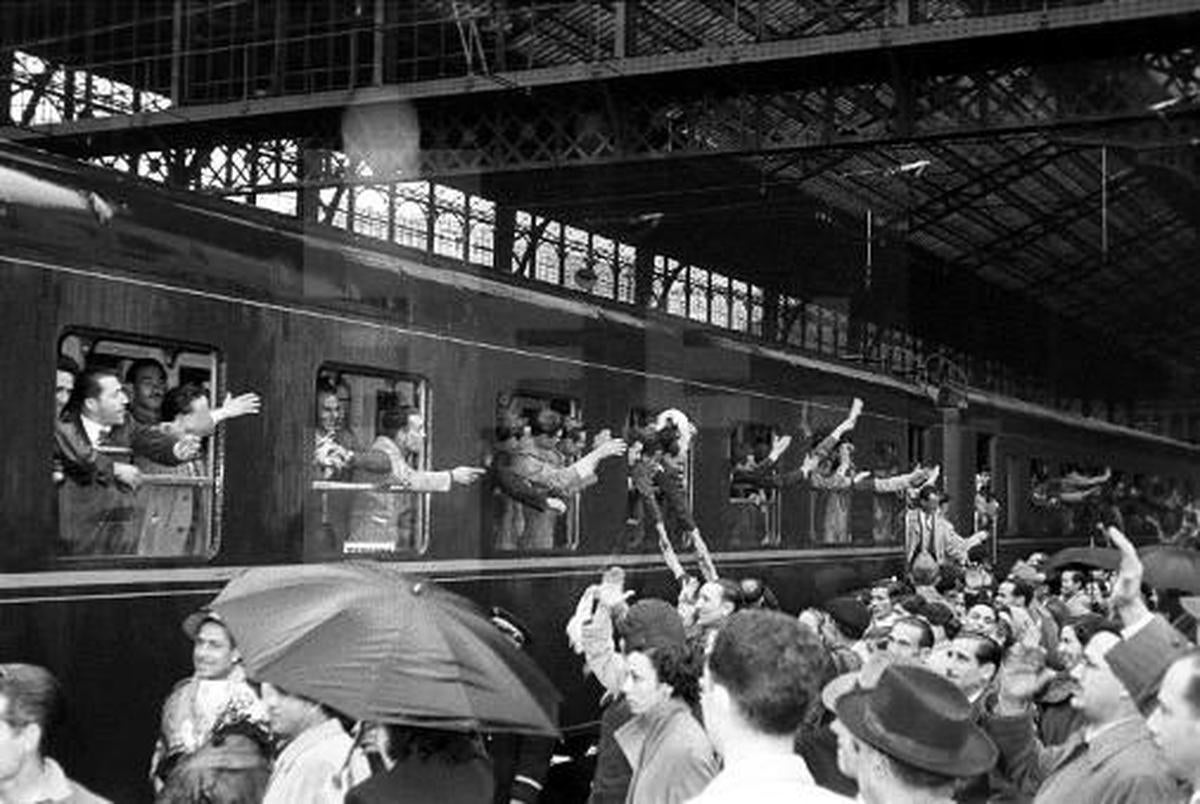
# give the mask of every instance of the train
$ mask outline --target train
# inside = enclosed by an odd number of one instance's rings
[[[491,483],[413,498],[411,531],[402,546],[357,542],[339,517],[361,486],[329,479],[314,469],[319,387],[339,394],[341,425],[369,443],[383,410],[401,404],[420,408],[427,424],[420,464],[439,469],[493,461],[498,411],[550,409],[615,434],[647,412],[678,408],[699,426],[686,471],[693,511],[722,574],[763,579],[789,612],[902,568],[902,537],[894,517],[870,494],[854,494],[845,538],[829,541],[821,528],[823,493],[799,484],[747,495],[730,481],[740,444],[834,424],[856,396],[867,403],[854,435],[861,463],[940,464],[959,531],[970,528],[976,477],[988,471],[1001,509],[991,559],[1060,547],[1077,537],[1044,528],[1027,491],[1039,466],[1114,466],[1131,476],[1162,478],[1190,494],[1197,480],[1196,446],[966,388],[938,400],[919,384],[717,327],[589,295],[262,210],[182,191],[15,145],[0,146],[0,319],[7,323],[0,368],[6,389],[0,556],[0,659],[45,664],[63,682],[68,712],[49,749],[80,781],[115,801],[150,801],[147,773],[161,703],[175,682],[190,673],[190,648],[178,624],[246,566],[344,560],[394,560],[487,606],[501,606],[524,620],[533,638],[528,648],[563,692],[562,731],[578,743],[595,729],[599,695],[562,633],[581,590],[619,563],[641,595],[675,596],[674,582],[656,552],[627,549],[627,467],[621,458],[602,462],[594,485],[575,496],[549,541],[528,542],[504,530],[501,499]],[[62,358],[123,372],[138,360],[161,364],[167,385],[200,384],[217,404],[230,392],[260,394],[262,412],[222,423],[208,441],[201,470],[184,480],[150,471],[140,494],[181,494],[189,500],[186,538],[160,533],[152,548],[134,538],[121,547],[80,550],[60,512],[61,477],[55,475],[56,367]]]

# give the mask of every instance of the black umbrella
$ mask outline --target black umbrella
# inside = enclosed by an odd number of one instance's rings
[[[408,577],[389,565],[343,563],[324,565],[254,568],[232,580],[212,604],[235,638],[249,677],[326,704],[358,720],[464,730],[503,731],[558,736],[554,714],[560,695],[540,669],[470,602],[432,583]]]

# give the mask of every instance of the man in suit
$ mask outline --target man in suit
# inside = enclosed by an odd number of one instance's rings
[[[104,368],[90,368],[80,373],[70,399],[55,427],[55,461],[65,477],[59,488],[60,548],[62,552],[75,555],[122,555],[136,552],[138,535],[135,495],[141,481],[141,474],[132,461],[133,455],[143,455],[159,463],[174,465],[194,458],[200,450],[199,439],[192,436],[178,437],[126,421],[128,398],[115,373]]]
[[[985,529],[967,538],[961,537],[950,521],[939,513],[940,494],[933,486],[923,486],[918,495],[919,508],[906,515],[905,554],[910,567],[920,556],[929,556],[939,565],[946,563],[964,564],[969,556],[969,551],[987,539],[989,534]]]

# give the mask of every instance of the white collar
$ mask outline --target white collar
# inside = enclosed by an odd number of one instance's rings
[[[110,432],[112,428],[111,426],[102,425],[89,417],[81,414],[80,420],[84,430],[92,446],[98,446],[102,438]]]

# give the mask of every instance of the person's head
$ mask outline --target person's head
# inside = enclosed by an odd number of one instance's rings
[[[934,645],[934,635],[932,627],[925,619],[917,617],[904,617],[894,623],[890,631],[887,644],[887,651],[894,656],[909,659],[922,659]]]
[[[962,632],[952,641],[945,652],[943,673],[967,698],[972,699],[989,685],[997,673],[1002,657],[1002,647],[993,639],[980,633]]]
[[[1082,658],[1084,647],[1097,632],[1104,631],[1119,633],[1118,627],[1113,623],[1106,621],[1099,614],[1088,613],[1068,619],[1063,625],[1056,650],[1064,669],[1070,669],[1076,666]]]
[[[317,410],[317,424],[321,431],[329,433],[335,432],[341,424],[343,409],[337,390],[331,385],[323,384],[318,386],[316,398]]]
[[[126,372],[125,381],[132,391],[132,403],[138,409],[156,413],[160,411],[167,388],[167,372],[159,361],[149,358],[133,360]]]
[[[941,496],[935,487],[931,486],[923,486],[918,493],[917,502],[922,511],[928,514],[933,514],[938,512],[941,499]]]
[[[291,740],[310,728],[321,724],[330,718],[329,712],[319,703],[308,698],[290,693],[269,683],[263,683],[261,690],[262,699],[273,733],[287,741]]]
[[[876,585],[871,589],[869,606],[872,615],[876,620],[893,615],[896,600],[903,594],[903,587],[894,582],[887,582]]]
[[[177,424],[188,430],[195,429],[195,417],[208,410],[209,405],[207,392],[199,385],[194,383],[186,383],[167,392],[162,403],[161,412],[163,421]]]
[[[677,698],[692,705],[698,700],[698,685],[699,673],[698,664],[690,648],[685,644],[674,643],[651,647],[627,653],[627,671],[622,689],[631,711],[635,715],[650,711],[671,698]]]
[[[996,628],[999,618],[996,610],[990,603],[978,602],[969,607],[963,619],[963,626],[965,630],[989,635]]]
[[[696,622],[703,627],[717,627],[736,611],[739,592],[737,584],[727,579],[719,579],[705,583],[698,592],[696,607]]]
[[[1148,725],[1155,742],[1161,750],[1170,771],[1177,778],[1194,784],[1200,780],[1200,652],[1193,651],[1175,661],[1168,669],[1162,681],[1157,698],[1157,706],[1149,718]]]
[[[940,578],[940,571],[937,562],[926,553],[922,553],[914,561],[910,569],[911,582],[916,586],[935,586]]]
[[[60,415],[68,403],[75,385],[75,379],[79,371],[79,367],[75,360],[66,355],[60,355],[57,362],[55,391],[56,417]]]
[[[957,779],[967,778],[986,772],[995,763],[998,751],[984,731],[973,722],[970,704],[954,686],[932,672],[916,666],[898,665],[885,668],[874,686],[851,690],[837,699],[834,731],[838,739],[838,769],[858,782],[860,798],[867,804],[886,804],[903,795],[951,795]]]
[[[550,408],[543,408],[537,412],[531,423],[531,433],[535,436],[543,436],[557,438],[562,434],[564,426],[564,418],[560,413]]]
[[[129,400],[121,384],[112,370],[103,368],[91,368],[82,372],[77,379],[73,395],[68,405],[73,410],[77,410],[79,414],[103,426],[113,426],[121,424],[125,421],[126,411]]]
[[[39,763],[48,734],[57,714],[60,701],[59,685],[51,673],[38,665],[15,664],[0,664],[0,785],[16,777],[32,763]]]
[[[1072,705],[1092,724],[1104,724],[1129,716],[1138,714],[1138,709],[1130,693],[1108,664],[1106,654],[1121,641],[1119,635],[1106,631],[1099,631],[1092,636],[1084,646],[1082,658],[1070,673],[1079,684],[1079,689],[1072,698]]]
[[[384,411],[381,417],[381,427],[383,432],[394,439],[399,447],[406,453],[414,454],[420,452],[424,446],[426,434],[424,417],[420,410],[412,406],[405,405],[397,408],[391,408]]]
[[[849,436],[845,436],[839,442],[837,446],[837,457],[839,464],[852,464],[855,450],[855,446],[852,440]]]
[[[1063,596],[1071,596],[1083,590],[1086,582],[1082,572],[1074,569],[1067,569],[1062,572],[1060,578],[1060,583],[1061,591]]]
[[[850,596],[832,598],[824,604],[824,609],[836,630],[837,635],[841,637],[837,642],[851,642],[861,639],[870,625],[871,615],[869,610],[856,597]]]
[[[655,427],[662,435],[664,453],[675,456],[681,456],[686,455],[690,448],[690,444],[697,431],[696,427],[682,410],[669,409],[660,413],[655,419]]]
[[[1011,609],[1017,608],[1024,609],[1028,608],[1034,597],[1034,586],[1022,580],[1010,579],[1001,582],[997,588],[997,601]]]
[[[202,610],[188,616],[183,623],[183,631],[193,640],[193,663],[195,674],[200,679],[223,679],[229,676],[241,660],[232,636],[227,627],[215,613],[207,610]]]
[[[814,632],[794,619],[778,612],[749,610],[732,615],[717,636],[706,662],[701,699],[705,727],[719,752],[723,752],[747,733],[789,741],[819,701],[819,689],[834,672],[828,653]]]

